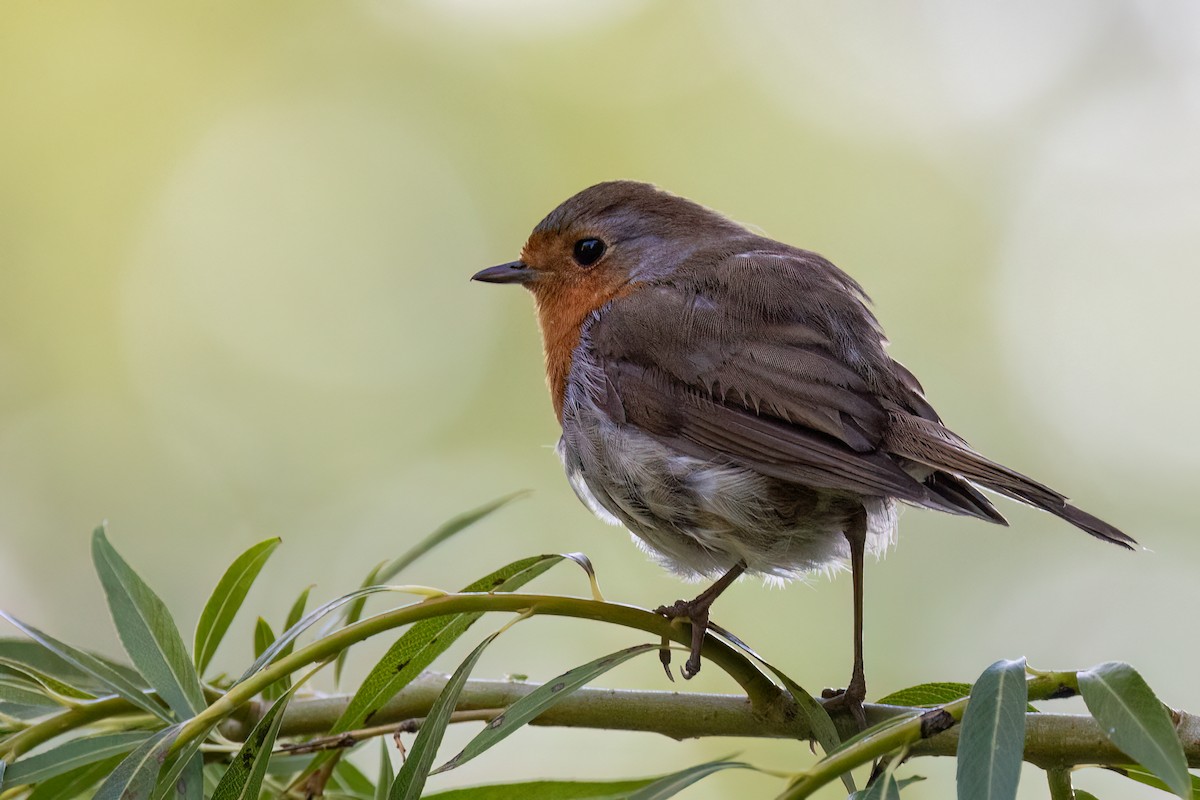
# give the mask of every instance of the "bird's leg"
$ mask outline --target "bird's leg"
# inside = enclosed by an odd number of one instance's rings
[[[709,611],[712,604],[746,569],[745,562],[739,562],[714,583],[690,601],[680,600],[669,606],[661,606],[654,611],[670,620],[678,618],[686,618],[691,624],[692,641],[690,655],[681,672],[684,679],[690,679],[700,671],[700,652],[709,621]],[[670,669],[670,652],[665,646],[660,652],[660,658],[669,678],[673,680]]]
[[[836,695],[826,707],[831,710],[844,709],[850,712],[861,730],[866,729],[866,720],[863,705],[866,695],[863,653],[863,579],[867,524],[865,511],[861,510],[850,519],[844,533],[850,548],[853,594],[854,634],[854,659],[851,679],[846,688]]]

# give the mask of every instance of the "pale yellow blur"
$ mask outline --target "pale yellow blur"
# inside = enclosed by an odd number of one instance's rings
[[[604,178],[648,179],[832,258],[867,286],[900,359],[914,370],[949,423],[983,451],[1056,486],[1140,539],[1151,552],[1124,554],[1049,518],[1005,504],[1011,530],[915,511],[903,515],[899,548],[867,574],[867,670],[872,697],[924,680],[970,680],[995,659],[1026,655],[1034,666],[1068,669],[1115,658],[1133,662],[1170,705],[1200,710],[1191,609],[1197,604],[1200,401],[1194,302],[1200,283],[1200,6],[1181,2],[919,3],[415,2],[4,3],[0,23],[0,607],[72,642],[120,652],[87,554],[90,529],[107,518],[113,542],[173,608],[186,638],[220,570],[244,547],[273,535],[284,539],[249,604],[277,627],[295,595],[310,582],[321,601],[343,593],[449,516],[516,489],[536,490],[411,568],[397,580],[454,590],[512,558],[544,552],[586,551],[610,599],[652,607],[698,591],[659,572],[620,532],[597,523],[574,499],[551,450],[556,438],[529,301],[518,289],[468,284],[477,268],[513,259],[533,223],[570,193]],[[526,778],[655,774],[735,751],[767,768],[799,769],[812,761],[804,745],[530,730],[431,786]],[[812,690],[842,683],[849,674],[849,581],[820,579],[779,592],[745,580],[717,605],[714,617]],[[480,666],[481,675],[525,673],[539,680],[639,639],[585,622],[531,620],[504,634]],[[613,672],[609,685],[732,692],[712,667],[689,685],[667,686],[653,656]],[[697,785],[685,798],[773,797],[778,779],[730,773]],[[906,797],[950,797],[954,765],[924,762],[901,771],[932,776]],[[236,673],[248,658],[253,614],[243,615],[214,663]],[[587,596],[587,577],[565,564],[535,586]],[[1078,785],[1108,796],[1152,797],[1099,775]],[[1046,796],[1040,773],[1026,773],[1022,798]],[[383,641],[350,660],[360,676]],[[501,624],[484,619],[464,644]]]

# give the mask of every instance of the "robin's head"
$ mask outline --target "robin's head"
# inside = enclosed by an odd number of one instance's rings
[[[541,299],[566,295],[597,299],[628,284],[666,274],[697,249],[728,233],[745,233],[744,229],[714,211],[645,183],[629,181],[614,181],[597,184],[567,199],[536,226],[522,250],[521,259],[480,271],[472,279],[485,282],[521,284]]]
[[[485,269],[472,276],[475,281],[523,285],[534,294],[544,345],[551,394],[560,417],[565,384],[583,324],[590,315],[614,299],[635,290],[639,283],[666,275],[695,252],[733,234],[743,234],[747,231],[714,211],[645,183],[614,181],[594,185],[563,202],[534,228],[518,260]]]

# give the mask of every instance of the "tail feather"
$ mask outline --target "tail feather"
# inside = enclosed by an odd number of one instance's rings
[[[905,414],[897,414],[892,417],[886,445],[891,452],[978,485],[1053,514],[1097,538],[1130,549],[1136,544],[1135,540],[1115,527],[1084,511],[1069,504],[1066,497],[1052,489],[1009,468],[990,460],[971,449],[964,440],[936,422]]]

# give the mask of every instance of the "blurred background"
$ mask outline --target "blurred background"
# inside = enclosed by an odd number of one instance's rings
[[[402,580],[454,589],[519,556],[566,550],[589,553],[610,599],[651,607],[698,591],[667,575],[575,501],[552,450],[559,433],[543,383],[539,337],[525,292],[467,283],[475,269],[515,258],[530,228],[561,199],[601,179],[647,179],[829,257],[867,286],[899,359],[917,373],[946,421],[986,453],[1059,488],[1148,547],[1135,555],[1104,546],[1054,519],[1004,502],[1011,529],[911,510],[902,516],[900,546],[867,572],[867,670],[872,698],[924,680],[971,680],[992,661],[1024,655],[1039,668],[1081,668],[1105,660],[1130,660],[1169,704],[1200,711],[1196,639],[1181,628],[1198,603],[1196,482],[1200,475],[1195,299],[1200,277],[1200,6],[1187,2],[837,3],[443,0],[288,3],[6,3],[0,37],[0,607],[74,643],[120,653],[89,559],[88,535],[104,519],[115,544],[169,604],[189,642],[199,609],[229,560],[250,544],[276,534],[284,540],[248,603],[277,627],[298,591],[315,582],[314,600],[338,596],[452,515],[519,488],[534,491],[412,567]],[[719,740],[678,743],[648,735],[532,730],[430,786],[536,778],[654,775],[734,752],[763,767],[795,771],[813,760],[803,743]],[[850,667],[850,583],[847,575],[772,590],[743,580],[718,604],[714,617],[812,690],[845,683]],[[632,633],[584,623],[534,620],[501,637],[478,670],[482,677],[521,672],[539,680],[638,640]],[[654,658],[638,659],[608,675],[607,685],[733,692],[717,669],[669,688]],[[711,777],[684,797],[775,796],[778,779],[747,774]],[[932,777],[905,796],[948,797],[954,764],[923,760],[901,770]],[[234,672],[249,658],[253,614],[244,612],[216,663]],[[586,594],[583,576],[562,566],[530,588]],[[1152,797],[1092,771],[1076,785],[1110,797]],[[439,666],[448,671],[497,619],[486,618]],[[350,659],[353,679],[389,642],[371,643]],[[1045,797],[1041,773],[1029,771],[1022,797]]]

